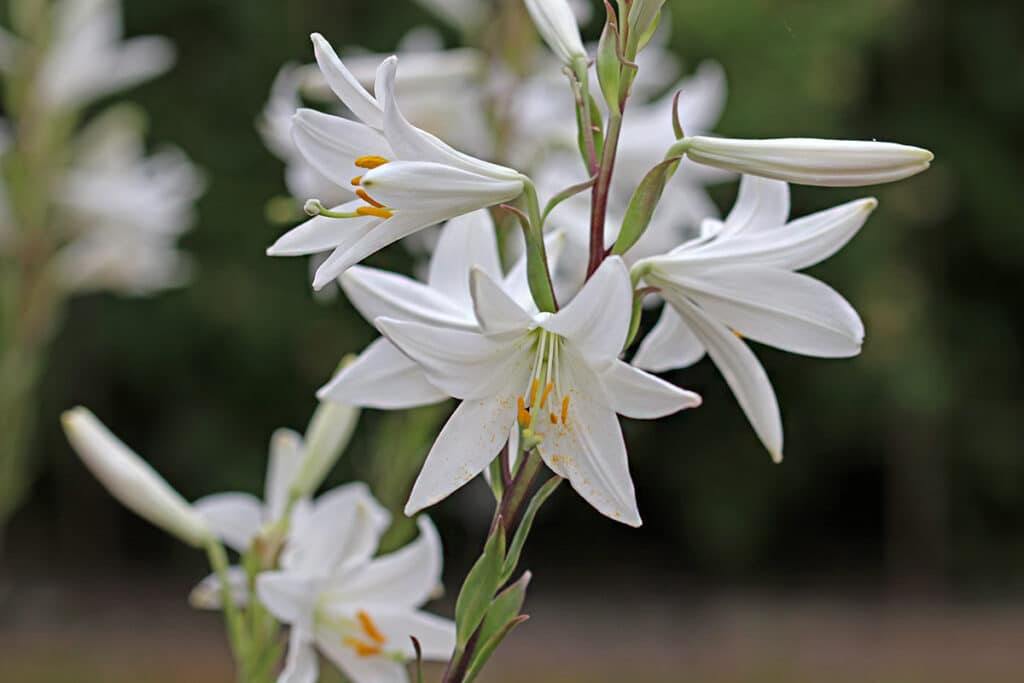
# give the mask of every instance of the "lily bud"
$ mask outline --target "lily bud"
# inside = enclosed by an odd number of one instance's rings
[[[112,495],[126,507],[141,517],[194,547],[203,547],[214,539],[214,535],[198,512],[151,467],[113,434],[86,408],[78,407],[62,414],[62,422],[67,438],[87,467]]]
[[[634,0],[628,15],[628,20],[631,34],[637,37],[639,49],[643,47],[653,34],[657,27],[660,17],[660,13],[666,0]]]
[[[572,66],[580,60],[586,60],[587,56],[582,41],[574,13],[567,0],[524,0],[527,9],[535,25],[545,42],[564,64]]]
[[[324,480],[339,458],[350,441],[361,411],[353,406],[327,402],[322,402],[316,410],[307,429],[305,437],[305,454],[303,462],[290,488],[290,495],[294,500],[311,496]]]
[[[685,153],[692,161],[721,169],[785,181],[796,184],[839,187],[865,186],[897,181],[917,174],[928,169],[934,157],[932,152],[916,147],[884,142],[790,138],[786,139],[749,140],[695,136],[678,141],[672,148],[676,153]]]

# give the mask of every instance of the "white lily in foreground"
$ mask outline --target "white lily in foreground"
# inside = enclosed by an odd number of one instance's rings
[[[632,306],[632,290],[627,270],[620,258],[610,258],[602,266],[570,304],[557,313],[532,314],[513,300],[482,270],[473,270],[471,295],[482,332],[383,318],[376,319],[377,327],[404,353],[420,364],[431,383],[463,401],[443,429],[427,457],[405,509],[410,515],[444,498],[484,470],[502,448],[517,421],[522,430],[539,441],[539,452],[552,471],[566,478],[587,501],[606,516],[636,527],[641,523],[627,461],[627,453],[616,413],[635,418],[657,418],[700,404],[700,397],[638,370],[617,359],[628,335]]]
[[[379,67],[374,98],[362,87],[319,33],[312,36],[318,63],[328,85],[361,122],[304,109],[296,113],[292,135],[298,149],[314,168],[338,185],[353,188],[360,199],[326,210],[316,200],[306,203],[311,213],[320,214],[281,237],[268,251],[269,256],[309,255],[333,249],[333,253],[317,270],[313,285],[318,290],[350,267],[384,247],[418,231],[453,217],[514,199],[523,192],[525,178],[516,171],[462,154],[433,136],[411,125],[399,110],[394,94],[397,57],[387,58]]]
[[[636,366],[656,372],[693,365],[707,353],[717,365],[765,447],[777,462],[782,458],[782,425],[776,397],[763,367],[742,339],[747,338],[798,354],[829,358],[854,356],[860,352],[864,334],[863,324],[852,306],[830,287],[812,277],[794,272],[819,263],[839,251],[858,231],[878,204],[874,198],[861,199],[787,223],[789,211],[789,187],[784,183],[745,175],[735,207],[724,222],[706,221],[703,235],[662,256],[648,258],[635,264],[633,273],[655,288],[668,303],[657,325],[644,340],[632,362]]]
[[[281,556],[280,571],[261,574],[256,584],[259,597],[273,615],[291,626],[287,663],[278,683],[315,683],[318,677],[317,649],[355,683],[403,683],[408,680],[405,663],[415,657],[411,636],[420,641],[425,659],[446,660],[456,645],[453,622],[419,610],[435,592],[441,578],[442,552],[437,532],[426,516],[418,519],[419,537],[415,542],[389,555],[374,558],[380,538],[389,525],[389,515],[360,483],[337,488],[318,499],[310,514],[298,523]]]
[[[351,267],[339,279],[345,294],[365,319],[372,322],[379,317],[418,322],[440,327],[469,331],[479,331],[470,291],[470,274],[475,267],[502,284],[502,288],[522,307],[534,306],[525,274],[525,260],[521,259],[505,277],[502,272],[495,228],[489,213],[484,209],[448,221],[443,228],[433,254],[426,283],[386,271],[360,266]],[[448,398],[448,394],[431,384],[419,365],[398,350],[390,341],[383,337],[374,342],[353,362],[342,368],[332,380],[318,392],[319,399],[381,409],[401,409],[432,404]],[[548,238],[549,258],[557,258],[561,236],[553,235]]]

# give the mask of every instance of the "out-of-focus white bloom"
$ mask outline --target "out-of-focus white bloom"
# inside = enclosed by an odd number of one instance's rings
[[[177,148],[165,148],[147,157],[144,149],[140,116],[133,108],[122,106],[109,110],[89,125],[79,136],[74,162],[63,178],[56,200],[62,209],[65,221],[74,232],[74,239],[55,255],[55,266],[58,278],[67,289],[77,291],[107,289],[127,294],[144,295],[162,289],[180,285],[187,281],[190,269],[188,260],[175,246],[177,238],[192,225],[195,215],[194,202],[203,193],[205,182],[201,173]]]
[[[203,547],[214,539],[213,533],[200,514],[154,470],[106,428],[90,411],[81,406],[63,413],[62,422],[67,438],[84,463],[114,498],[136,514],[194,547]]]
[[[934,157],[930,150],[894,143],[867,141],[804,139],[747,140],[694,136],[681,140],[680,147],[689,159],[708,166],[806,185],[845,187],[872,185],[897,181],[915,175],[928,169]]]
[[[515,302],[482,270],[473,270],[472,295],[481,333],[378,317],[376,325],[401,351],[420,364],[431,383],[462,401],[430,451],[405,508],[409,515],[441,500],[483,471],[504,445],[514,424],[539,442],[538,449],[548,467],[564,478],[595,508],[611,518],[636,527],[640,521],[623,438],[616,413],[644,420],[663,416],[700,404],[700,398],[636,369],[617,359],[628,334],[632,308],[632,289],[627,270],[619,257],[607,259],[575,298],[557,313],[532,314]]]
[[[572,66],[586,63],[587,53],[583,46],[575,15],[567,0],[524,0],[527,10],[537,29],[547,44],[563,64]]]
[[[421,5],[452,26],[468,33],[480,27],[487,16],[487,4],[478,0],[415,0]]]
[[[449,218],[514,199],[524,191],[524,177],[512,169],[485,162],[456,151],[437,138],[412,126],[398,109],[394,92],[397,57],[388,58],[379,66],[375,98],[360,85],[321,35],[313,34],[317,60],[330,87],[361,122],[302,109],[296,114],[293,137],[300,151],[316,169],[338,184],[354,186],[360,199],[325,211],[281,237],[267,252],[271,255],[309,255],[333,249],[332,255],[318,268],[313,285],[318,290],[367,256],[411,234]]]
[[[357,424],[360,411],[348,405],[340,405],[329,403],[322,403],[315,412],[307,429],[305,443],[305,457],[291,484],[291,495],[296,498],[302,498],[312,495],[325,479],[350,441]]]
[[[785,183],[745,175],[735,207],[724,221],[707,221],[701,235],[667,254],[639,261],[633,269],[647,284],[658,287],[667,304],[657,325],[644,340],[632,362],[636,366],[655,372],[692,365],[707,353],[720,370],[764,445],[775,460],[782,460],[782,427],[776,397],[763,367],[742,339],[747,338],[798,354],[828,358],[853,356],[860,352],[865,329],[852,306],[829,286],[798,271],[820,262],[837,252],[858,232],[878,203],[873,198],[859,200],[789,222],[789,189]]]
[[[354,683],[402,683],[408,681],[404,663],[416,657],[411,638],[419,640],[425,660],[446,660],[455,647],[455,628],[452,622],[418,609],[433,596],[442,576],[442,550],[434,524],[424,517],[418,519],[419,538],[395,553],[374,557],[381,536],[389,525],[389,515],[360,483],[334,489],[317,500],[310,514],[296,521],[295,529],[281,556],[280,570],[259,575],[257,586],[259,597],[273,615],[291,627],[288,656],[278,683],[314,683],[319,673],[317,650],[335,665]]]
[[[174,61],[174,46],[165,38],[150,36],[122,41],[123,27],[120,0],[61,0],[54,9],[55,22],[50,47],[41,68],[38,85],[43,100],[51,109],[80,107],[102,97],[145,81],[166,71]]]

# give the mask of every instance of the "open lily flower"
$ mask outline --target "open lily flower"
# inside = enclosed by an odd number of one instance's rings
[[[473,270],[472,297],[481,329],[480,333],[422,323],[379,318],[376,326],[405,354],[419,363],[431,383],[462,402],[443,429],[428,456],[404,511],[409,515],[444,498],[484,470],[506,442],[515,423],[539,441],[539,452],[550,469],[567,479],[588,502],[605,515],[636,527],[641,523],[617,414],[638,418],[658,418],[701,403],[699,397],[638,370],[617,359],[628,334],[633,296],[628,271],[619,257],[608,259],[572,302],[558,313],[532,314],[517,303],[483,270]]]
[[[665,255],[644,259],[633,268],[649,284],[657,288],[668,303],[657,325],[643,341],[632,364],[654,372],[693,365],[707,353],[721,371],[763,444],[777,461],[782,459],[782,425],[776,397],[763,367],[742,339],[747,338],[798,354],[829,358],[858,355],[865,334],[862,322],[850,304],[825,283],[796,272],[831,257],[858,232],[878,203],[874,198],[861,199],[787,223],[789,211],[789,188],[785,183],[745,175],[735,207],[724,221],[705,221],[703,234]]]
[[[296,528],[280,559],[281,571],[262,573],[257,582],[258,596],[274,616],[291,626],[287,663],[278,683],[315,683],[319,675],[317,649],[355,683],[402,683],[408,680],[405,663],[415,657],[411,636],[420,641],[425,659],[442,660],[449,658],[456,644],[454,623],[418,609],[435,593],[441,577],[442,553],[439,537],[432,523],[425,517],[418,519],[419,537],[415,542],[389,555],[374,558],[380,538],[389,525],[389,515],[360,483],[337,488],[318,499],[312,511]]]
[[[448,221],[442,230],[432,258],[426,283],[388,272],[361,266],[353,266],[340,277],[342,288],[352,303],[368,321],[383,317],[466,331],[479,331],[470,291],[470,274],[475,267],[502,284],[502,289],[522,307],[536,311],[525,275],[525,259],[521,259],[506,275],[502,274],[495,228],[489,213],[484,209]],[[448,398],[448,394],[430,383],[420,366],[398,350],[390,341],[383,337],[372,343],[353,363],[345,366],[317,395],[322,400],[385,409],[401,409],[432,404]],[[556,260],[563,241],[559,233],[547,238],[549,259]]]
[[[308,203],[311,213],[320,214],[284,235],[267,252],[271,255],[306,255],[332,250],[332,255],[317,269],[313,285],[318,290],[350,267],[393,242],[444,220],[516,198],[524,189],[524,177],[512,169],[492,164],[458,152],[437,138],[411,125],[399,110],[394,93],[397,57],[389,57],[379,67],[374,96],[361,86],[324,38],[314,33],[313,38],[318,64],[330,88],[361,122],[304,109],[295,114],[293,138],[300,152],[315,169],[338,185],[354,188],[358,199],[326,211],[316,202]]]

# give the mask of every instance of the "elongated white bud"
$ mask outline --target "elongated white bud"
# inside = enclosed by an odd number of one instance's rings
[[[793,138],[785,139],[749,140],[695,136],[680,140],[673,148],[698,163],[737,172],[781,180],[796,184],[841,187],[865,186],[897,181],[927,170],[934,156],[930,151],[917,147],[884,142]]]
[[[198,512],[149,465],[112,433],[86,408],[78,407],[62,414],[62,422],[67,438],[87,467],[114,497],[126,507],[148,521],[194,547],[203,547],[214,539],[214,535]]]
[[[550,48],[564,64],[572,66],[578,60],[587,58],[574,13],[567,0],[524,0],[527,9],[538,31]]]
[[[322,483],[342,454],[350,441],[361,411],[353,406],[327,402],[322,402],[313,415],[305,435],[305,454],[303,462],[289,488],[289,495],[295,500],[311,496]]]

